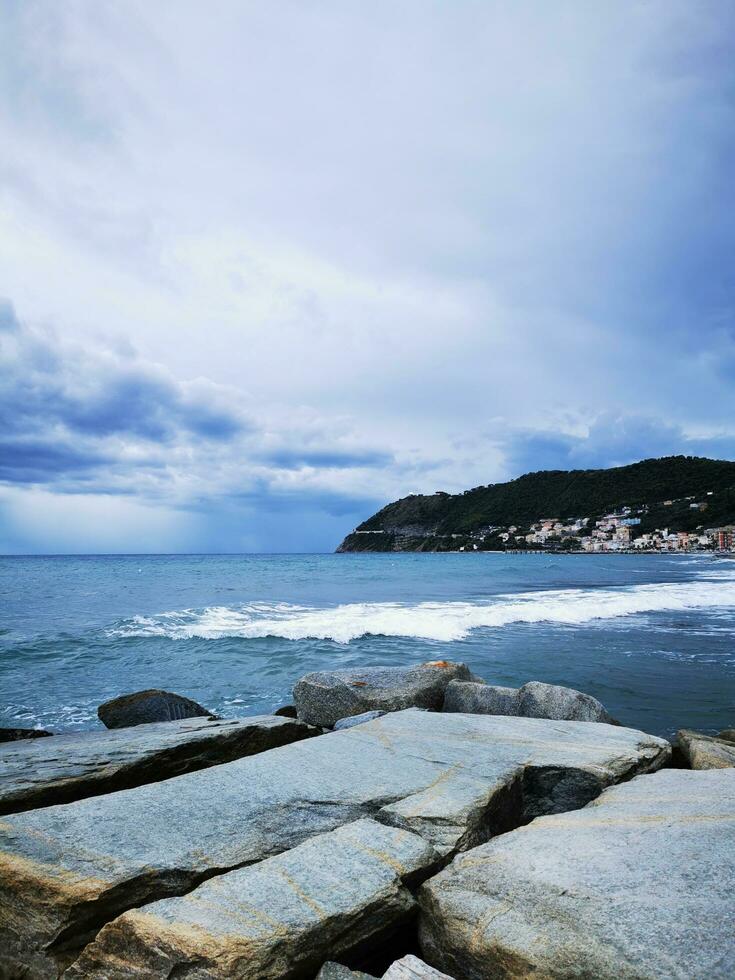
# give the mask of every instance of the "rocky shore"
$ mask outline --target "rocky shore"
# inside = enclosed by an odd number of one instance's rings
[[[682,730],[676,744],[619,725],[596,699],[577,691],[533,681],[516,690],[486,684],[464,665],[439,661],[402,668],[372,667],[307,675],[294,687],[294,704],[273,715],[225,721],[186,698],[161,691],[137,692],[100,707],[109,731],[24,740],[17,732],[0,750],[0,977],[291,980],[317,977],[321,980],[516,977],[597,978],[732,977],[735,973],[735,732],[714,737]]]

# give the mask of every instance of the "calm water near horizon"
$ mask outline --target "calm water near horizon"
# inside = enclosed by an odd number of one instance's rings
[[[488,682],[516,686],[532,678],[575,687],[595,695],[625,724],[668,736],[679,726],[714,731],[735,725],[735,562],[707,556],[616,555],[578,556],[484,554],[412,554],[24,557],[0,557],[0,726],[43,726],[55,731],[97,728],[96,706],[118,694],[155,686],[189,695],[222,716],[265,713],[290,700],[290,690],[299,675],[322,668],[377,664],[397,665],[442,658],[465,661]]]

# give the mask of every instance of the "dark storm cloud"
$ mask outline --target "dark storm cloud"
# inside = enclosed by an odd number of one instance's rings
[[[391,454],[355,443],[345,444],[345,429],[334,430],[311,417],[305,422],[288,418],[282,426],[255,422],[243,412],[241,394],[205,380],[181,383],[159,366],[108,346],[93,349],[65,343],[57,335],[20,322],[7,300],[0,308],[0,395],[0,482],[9,487],[34,487],[62,495],[112,495],[172,506],[201,517],[213,534],[221,513],[224,527],[236,527],[236,510],[285,520],[289,513],[308,515],[311,529],[301,540],[313,541],[318,525],[331,537],[337,534],[335,521],[358,522],[382,502],[364,491],[362,479],[351,480],[350,470],[381,469],[395,462]],[[322,470],[344,484],[344,489],[324,485]],[[295,517],[289,520],[289,527],[301,527]]]
[[[0,479],[7,482],[53,483],[56,475],[90,472],[99,467],[125,466],[126,452],[133,444],[149,456],[151,448],[180,442],[225,443],[249,429],[241,413],[227,406],[221,391],[206,383],[179,384],[162,369],[110,350],[92,352],[75,346],[65,346],[55,335],[27,329],[18,321],[11,303],[0,301],[0,424],[4,440],[0,446]],[[141,452],[127,462],[130,468],[141,465]]]
[[[291,470],[297,470],[303,467],[312,467],[329,469],[333,468],[338,469],[364,467],[382,467],[391,465],[396,461],[392,455],[384,452],[374,451],[313,451],[293,449],[284,449],[263,454],[262,459],[270,464],[280,468]]]
[[[65,390],[45,397],[47,418],[57,418],[71,429],[89,434],[102,436],[121,433],[127,433],[156,442],[165,442],[174,438],[182,429],[207,439],[229,439],[243,428],[242,422],[223,410],[218,410],[204,401],[194,401],[183,394],[181,388],[171,380],[155,376],[145,369],[135,366],[122,366],[108,378],[105,384],[83,391]]]
[[[115,461],[111,457],[96,451],[31,438],[16,440],[0,439],[0,481],[15,483],[36,483],[45,484],[54,482],[59,475],[73,474],[78,475],[92,472],[98,467],[109,465]]]
[[[359,523],[386,503],[383,499],[366,494],[360,495],[347,495],[325,490],[296,489],[291,492],[275,489],[264,481],[261,485],[247,492],[229,495],[229,500],[248,505],[257,513],[286,514],[291,511],[327,514],[331,517],[343,517],[350,514],[362,515],[355,523]]]

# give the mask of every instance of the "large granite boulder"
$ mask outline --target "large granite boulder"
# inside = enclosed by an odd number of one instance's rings
[[[460,856],[421,888],[420,943],[428,959],[454,976],[474,980],[496,977],[594,978],[598,980],[667,980],[673,977],[730,980],[735,974],[735,890],[735,770],[696,772],[668,769],[607,789],[595,802],[576,812],[542,818]]]
[[[212,720],[197,718],[105,732],[90,732],[56,736],[51,740],[17,742],[0,749],[0,815],[62,803],[133,787],[230,761],[318,734],[317,730],[298,721],[270,716],[255,716],[237,720]]]
[[[314,672],[298,680],[293,692],[299,718],[307,723],[332,728],[339,719],[375,710],[390,712],[415,707],[438,711],[442,708],[446,686],[454,679],[470,679],[470,672],[466,665],[445,661],[435,661],[406,667],[373,667]]]
[[[454,680],[447,686],[443,708],[443,712],[514,716],[520,716],[518,690],[514,688],[483,684],[468,681]]]
[[[0,743],[29,739],[34,739],[51,736],[53,733],[40,729],[10,728],[0,728]]]
[[[597,699],[589,695],[567,687],[532,681],[523,685],[519,690],[520,716],[525,717],[545,718],[552,720],[570,720],[611,724],[619,724]]]
[[[194,717],[213,717],[210,712],[193,700],[174,693],[156,689],[151,689],[117,697],[98,706],[98,717],[107,728],[114,729],[151,723],[181,720]]]
[[[126,913],[105,926],[65,975],[68,979],[106,976],[160,978],[194,975],[219,980],[249,977],[259,980],[285,980],[312,976],[326,956],[339,956],[380,944],[399,928],[405,928],[416,903],[406,884],[428,875],[441,859],[438,853],[418,835],[365,819],[315,837],[288,851],[206,882],[186,896],[166,899]]]
[[[720,731],[717,736],[720,739],[731,742],[735,742],[735,728],[728,728]]]
[[[591,696],[570,688],[533,681],[527,683],[518,689],[473,683],[461,680],[452,680],[447,687],[443,710],[447,712],[462,712],[540,718],[552,720],[570,720],[618,724],[599,701]]]
[[[698,732],[689,730],[680,730],[677,734],[678,745],[691,769],[698,770],[735,767],[735,743],[725,738],[708,736]]]
[[[365,816],[418,835],[444,857],[474,846],[537,815],[584,805],[606,786],[662,765],[670,755],[670,743],[634,730],[603,725],[406,710],[324,737],[311,738],[222,765],[121,792],[5,817],[0,826],[0,972],[27,966],[35,977],[52,976],[83,947],[100,927],[133,907],[186,892],[212,876],[266,859]],[[275,898],[268,914],[279,914]]]

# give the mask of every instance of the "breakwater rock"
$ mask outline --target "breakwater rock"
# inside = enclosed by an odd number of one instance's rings
[[[722,752],[732,741],[682,731],[680,761],[720,767],[709,772],[670,768],[672,746],[665,740],[607,722],[602,705],[580,692],[536,682],[508,690],[478,683],[465,665],[442,661],[402,668],[374,668],[309,675],[296,685],[295,700],[301,720],[275,715],[229,721],[195,718],[8,744],[0,752],[0,977],[33,980],[156,980],[372,980],[469,980],[486,976],[658,980],[674,976],[730,977],[735,966],[732,887],[735,846],[735,769]],[[521,700],[526,710],[552,717],[522,717]]]
[[[98,709],[98,717],[107,728],[114,729],[158,722],[177,721],[194,717],[213,717],[209,711],[193,700],[178,694],[157,689],[150,689],[117,697],[101,704]]]
[[[630,729],[574,722],[438,713],[411,709],[388,714],[368,723],[138,788],[4,817],[0,837],[0,947],[6,966],[28,966],[31,977],[55,977],[76,958],[103,928],[130,909],[192,891],[212,877],[221,888],[229,887],[226,874],[294,849],[312,839],[366,818],[416,836],[442,860],[539,815],[583,806],[609,784],[661,766],[670,754],[668,742]],[[248,913],[260,923],[265,942],[280,945],[291,920],[266,889]],[[373,848],[392,869],[405,867],[384,850]],[[336,882],[343,874],[339,860],[330,865]],[[322,960],[328,959],[333,938],[324,940]],[[231,975],[216,971],[199,974],[210,978]]]
[[[393,962],[388,969],[382,976],[381,980],[454,980],[448,975],[436,970],[414,955],[409,954]],[[329,960],[321,969],[317,975],[316,980],[377,980],[377,978],[361,971],[354,971],[343,965]]]
[[[10,728],[0,728],[0,743],[14,741],[39,738],[51,736],[53,733],[40,729]]]
[[[593,977],[602,980],[706,977],[712,980],[728,980],[735,975],[735,944],[731,927],[735,917],[735,768],[701,772],[667,769],[606,790],[596,801],[573,813],[542,818],[458,857],[453,864],[425,885],[421,893],[420,937],[425,956],[455,977],[480,980],[490,977],[542,976],[550,978]]]
[[[535,681],[529,682],[517,689],[452,679],[446,689],[443,711],[462,712],[542,718],[553,720],[572,720],[618,724],[597,699],[574,689]]]
[[[471,673],[466,665],[447,661],[434,661],[405,667],[373,667],[316,672],[307,675],[297,682],[293,693],[298,716],[301,720],[313,725],[332,727],[341,719],[375,710],[389,712],[411,707],[417,707],[436,711],[441,710],[447,685],[454,679],[472,680]]]
[[[202,976],[236,978],[248,976],[271,980],[313,975],[326,958],[386,941],[397,930],[405,926],[415,909],[415,899],[406,884],[438,867],[440,856],[421,836],[363,818],[310,839],[292,849],[204,883],[188,896],[163,900],[126,913],[104,927],[67,974],[70,979],[110,974],[165,979],[195,963]]]
[[[735,766],[735,742],[731,739],[719,736],[715,737],[689,730],[680,730],[677,734],[678,745],[690,767],[699,770],[718,768],[727,768]]]
[[[50,740],[24,740],[5,747],[0,755],[0,815],[73,801],[165,779],[260,752],[317,734],[316,730],[298,721],[272,716],[257,716],[238,720],[211,720],[196,718],[181,721],[144,725],[108,732],[94,732],[55,736]]]

